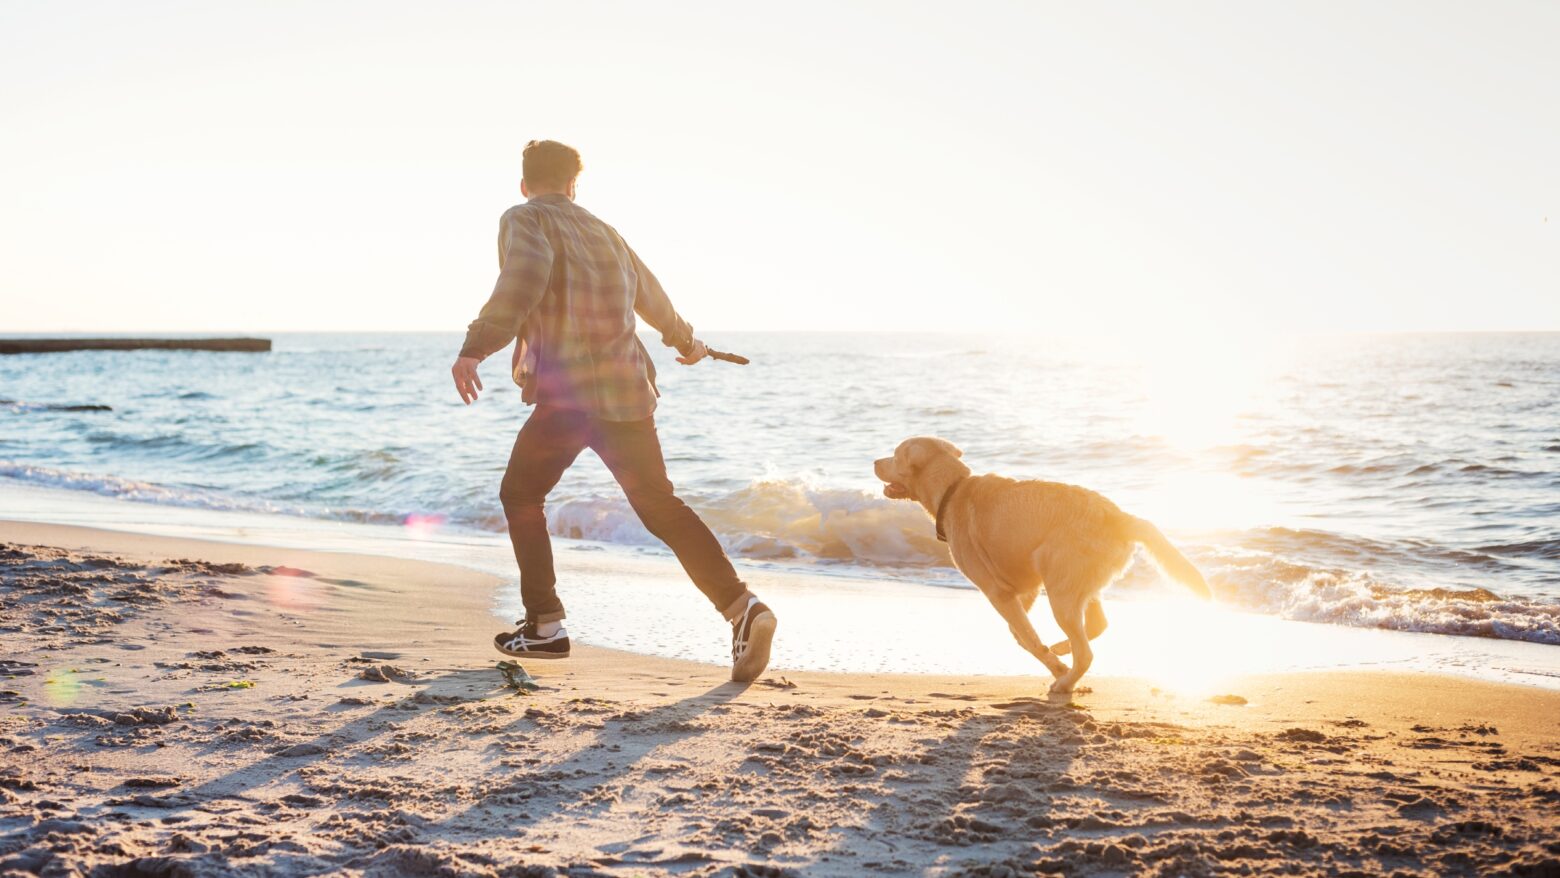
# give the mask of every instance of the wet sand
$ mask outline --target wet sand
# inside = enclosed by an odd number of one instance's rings
[[[490,644],[495,578],[468,570],[411,561],[171,539],[39,524],[0,524],[0,874],[203,875],[246,874],[635,875],[1560,874],[1560,692],[1429,675],[1357,671],[1238,677],[1217,698],[1160,690],[1145,680],[1091,676],[1068,702],[1044,699],[1047,678],[772,673],[750,687],[729,684],[721,667],[578,646],[568,662],[526,664],[539,689],[508,688]]]

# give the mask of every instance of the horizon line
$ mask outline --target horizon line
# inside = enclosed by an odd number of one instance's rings
[[[219,329],[185,330],[102,330],[80,329],[22,330],[0,336],[4,338],[72,337],[143,338],[171,337],[249,338],[267,335],[461,335],[464,329],[271,329],[253,330]],[[967,335],[1033,337],[1073,336],[1078,337],[1135,336],[1141,332],[1115,330],[939,329],[779,329],[713,328],[697,330],[696,335],[736,333],[787,335]],[[1238,330],[1241,334],[1266,336],[1489,335],[1533,335],[1560,334],[1559,327],[1539,329],[1385,329],[1265,330],[1246,328]],[[656,335],[655,330],[641,325],[635,332]]]

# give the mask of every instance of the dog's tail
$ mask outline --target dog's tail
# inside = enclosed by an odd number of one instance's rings
[[[1155,525],[1141,518],[1134,518],[1130,527],[1132,536],[1147,549],[1155,562],[1166,575],[1183,584],[1205,600],[1211,600],[1212,596],[1210,589],[1201,573],[1168,540]]]

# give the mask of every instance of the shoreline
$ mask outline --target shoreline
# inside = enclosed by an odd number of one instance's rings
[[[1538,643],[1299,621],[1198,602],[1166,584],[1159,599],[1105,593],[1112,628],[1100,642],[1091,676],[1152,676],[1162,688],[1211,692],[1235,671],[1270,673],[1371,668],[1445,674],[1560,691],[1560,649]],[[1033,675],[1039,665],[1012,642],[1000,620],[974,590],[739,560],[737,567],[753,588],[781,612],[786,629],[773,662],[780,669],[907,674]],[[143,503],[28,485],[0,505],[0,521],[18,516],[37,524],[58,522],[159,536],[354,553],[451,564],[504,578],[510,585],[494,591],[491,620],[501,626],[521,615],[510,547],[501,535],[455,534],[406,528]],[[554,538],[555,555],[573,639],[647,655],[707,662],[723,661],[728,647],[724,631],[670,553]],[[928,654],[917,642],[893,634],[935,623],[968,634],[957,650]],[[1047,643],[1061,637],[1043,608],[1033,617]],[[1161,655],[1179,656],[1177,663],[1162,662]]]
[[[1559,867],[1560,693],[1423,673],[1337,671],[1236,677],[1212,699],[1131,677],[1090,676],[1071,701],[1045,699],[1040,677],[772,672],[750,687],[726,682],[726,668],[582,645],[569,661],[527,665],[541,689],[527,696],[505,690],[489,640],[492,576],[429,562],[147,536],[64,526],[0,523],[0,541],[16,546],[5,557],[7,642],[23,647],[4,663],[7,710],[0,722],[0,869],[89,871],[97,866],[236,874],[656,875],[852,875],[1205,874],[1267,871],[1545,874]]]

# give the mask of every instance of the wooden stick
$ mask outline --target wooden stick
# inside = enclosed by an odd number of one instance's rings
[[[710,358],[739,365],[746,365],[750,363],[750,359],[736,354],[724,352],[706,347],[706,353]]]

